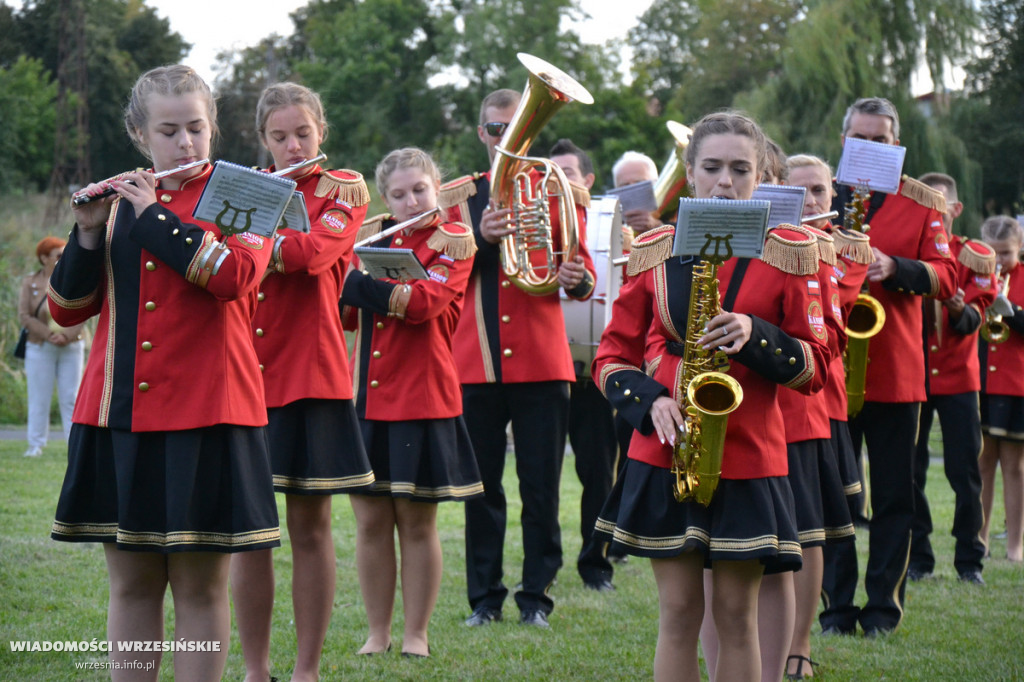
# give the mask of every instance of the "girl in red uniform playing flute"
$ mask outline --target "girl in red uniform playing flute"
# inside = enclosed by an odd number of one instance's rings
[[[267,428],[275,491],[285,494],[288,534],[292,550],[292,596],[297,645],[292,680],[316,680],[335,593],[336,559],[331,530],[331,496],[370,486],[373,475],[361,441],[355,410],[346,343],[337,304],[357,233],[366,213],[369,195],[361,175],[351,170],[326,170],[316,165],[288,174],[304,197],[311,231],[281,230],[275,239],[270,270],[261,285],[251,333],[264,378],[269,423]],[[264,90],[257,105],[256,127],[263,145],[272,153],[275,171],[316,158],[327,131],[326,115],[318,94],[296,83],[277,83]],[[269,649],[274,593],[273,561],[270,550],[235,556],[232,562],[233,595],[248,680],[266,680],[270,675]]]
[[[1023,561],[1022,534],[1024,527],[1024,309],[1024,268],[1020,267],[1020,253],[1024,239],[1024,231],[1017,221],[1007,216],[994,216],[987,219],[981,227],[981,238],[994,249],[1001,274],[999,282],[1000,291],[1009,277],[1009,285],[1006,296],[1012,307],[1013,315],[1003,315],[1002,322],[1006,324],[1008,337],[1003,343],[986,342],[984,338],[979,338],[981,374],[981,418],[983,433],[983,448],[979,463],[982,477],[982,496],[984,523],[980,534],[987,547],[991,523],[996,464],[1002,469],[1007,536],[1006,558],[1015,563]]]
[[[154,169],[87,186],[83,193],[96,197],[112,186],[117,195],[74,207],[76,225],[50,283],[50,309],[55,321],[69,327],[99,313],[97,332],[75,408],[67,468],[52,533],[55,540],[104,542],[110,587],[107,636],[110,641],[163,640],[164,596],[169,585],[174,601],[176,642],[219,642],[218,651],[174,651],[174,676],[182,680],[220,680],[228,653],[230,618],[228,590],[229,553],[265,549],[279,545],[280,536],[264,427],[267,423],[263,387],[250,328],[259,282],[270,263],[272,242],[245,232],[225,238],[215,225],[194,220],[190,215],[210,175],[209,163],[156,181],[153,174],[208,158],[216,126],[216,105],[208,85],[190,68],[178,65],[152,69],[137,80],[125,112],[125,124],[132,141],[152,161]],[[110,654],[123,670],[127,660],[156,664],[145,679],[158,678],[160,653]]]
[[[817,244],[809,234],[779,227],[768,235],[765,260],[729,259],[718,268],[723,312],[711,319],[698,343],[707,348],[722,347],[733,363],[729,374],[741,383],[744,399],[729,419],[725,439],[722,478],[708,508],[694,501],[678,503],[673,494],[672,449],[682,423],[677,379],[686,333],[691,272],[696,259],[670,257],[675,228],[665,225],[639,237],[630,256],[629,279],[615,303],[612,319],[602,338],[594,368],[594,378],[621,415],[635,427],[626,466],[598,520],[597,530],[625,552],[651,558],[660,602],[659,634],[654,663],[655,679],[699,680],[697,645],[704,607],[703,568],[710,565],[713,585],[712,608],[719,635],[718,676],[722,679],[758,679],[760,675],[756,606],[762,573],[794,570],[800,567],[800,548],[793,516],[793,498],[788,482],[785,434],[775,394],[780,383],[810,393],[823,387],[828,350],[820,297],[809,284],[818,271]],[[749,199],[765,167],[766,141],[758,125],[743,115],[726,112],[706,116],[696,125],[686,156],[687,180],[698,198]]]
[[[483,494],[482,483],[462,416],[461,388],[452,352],[452,338],[462,306],[476,247],[471,229],[460,223],[448,223],[432,215],[374,243],[378,247],[411,250],[429,276],[425,279],[378,279],[352,268],[345,279],[341,302],[346,325],[358,311],[358,330],[354,348],[356,407],[376,481],[371,491],[350,495],[357,523],[357,566],[369,624],[369,635],[359,654],[381,653],[391,648],[391,627],[397,575],[394,535],[396,529],[401,552],[401,576],[404,617],[403,656],[429,656],[427,629],[440,587],[442,568],[441,547],[436,525],[437,502],[466,499]],[[376,168],[376,184],[393,215],[367,221],[360,239],[435,210],[441,177],[430,155],[416,148],[403,148],[389,153]]]

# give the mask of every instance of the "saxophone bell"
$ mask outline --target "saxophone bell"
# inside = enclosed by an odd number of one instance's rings
[[[1004,315],[1012,315],[1014,311],[1012,305],[1007,297],[1010,278],[1008,273],[999,288],[999,293],[993,303],[985,310],[985,318],[978,333],[987,343],[996,344],[1001,344],[1009,338],[1010,330],[1008,326],[1003,320]],[[999,271],[997,265],[997,276]]]
[[[857,298],[847,320],[846,331],[849,341],[846,351],[846,388],[848,404],[848,417],[855,417],[863,407],[865,397],[867,356],[870,338],[877,334],[885,324],[885,310],[877,299],[865,293],[860,293]]]

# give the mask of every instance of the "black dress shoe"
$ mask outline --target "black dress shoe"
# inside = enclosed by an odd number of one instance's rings
[[[830,625],[823,628],[821,634],[824,636],[852,636],[856,634],[856,628],[843,629],[836,625]]]
[[[545,628],[549,628],[549,623],[546,614],[540,610],[523,610],[520,615],[520,624],[534,626]]]
[[[870,639],[883,638],[891,634],[894,630],[894,628],[887,628],[879,626],[869,626],[864,629],[864,637]]]
[[[916,582],[932,578],[933,576],[933,572],[917,568],[909,568],[907,572],[907,578],[911,581]]]
[[[615,591],[615,587],[610,580],[604,579],[600,579],[595,581],[584,581],[584,585],[587,589],[599,592],[606,592]]]
[[[958,578],[960,582],[983,586],[986,584],[982,576],[980,571],[974,570],[970,570],[959,574]]]
[[[487,607],[478,607],[464,622],[465,626],[476,627],[486,625],[490,623],[502,620],[502,612],[498,609]]]

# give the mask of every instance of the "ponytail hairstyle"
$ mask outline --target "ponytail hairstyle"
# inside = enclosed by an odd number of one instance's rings
[[[205,98],[207,105],[207,116],[211,131],[211,150],[218,134],[216,101],[207,83],[190,67],[178,64],[154,68],[140,76],[133,87],[129,101],[124,110],[124,122],[127,133],[135,146],[143,155],[152,160],[149,148],[144,141],[143,136],[149,117],[148,100],[151,95],[177,96],[197,93]]]

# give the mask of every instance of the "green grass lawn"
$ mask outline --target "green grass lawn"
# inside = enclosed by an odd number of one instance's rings
[[[353,655],[365,638],[366,627],[354,563],[354,520],[346,497],[336,497],[334,510],[338,581],[334,612],[323,656],[322,675],[324,680],[649,680],[657,629],[657,603],[649,562],[635,558],[616,568],[614,593],[600,594],[585,590],[575,570],[575,554],[579,551],[578,514],[579,485],[568,457],[561,492],[565,565],[552,592],[556,601],[549,631],[519,626],[513,600],[505,605],[506,622],[472,630],[461,625],[469,610],[465,597],[462,505],[454,503],[441,504],[439,521],[446,565],[440,597],[431,625],[431,660],[403,659],[395,653],[370,658]],[[928,487],[937,531],[932,539],[938,560],[935,579],[908,585],[905,619],[898,632],[882,640],[812,637],[814,659],[821,662],[817,679],[829,681],[894,680],[1024,680],[1024,654],[1020,642],[1024,626],[1024,570],[1005,561],[1005,541],[995,540],[984,574],[988,585],[982,588],[958,583],[952,564],[952,495],[939,466],[932,464]],[[100,654],[11,651],[9,640],[75,641],[105,638],[106,576],[102,550],[98,545],[73,545],[49,540],[49,529],[64,470],[63,443],[50,444],[41,459],[23,459],[24,441],[0,441],[0,680],[107,680],[108,673],[75,671],[75,662],[99,660]],[[287,538],[275,555],[278,600],[274,610],[273,673],[287,681],[295,646],[290,603],[291,558]],[[517,489],[510,457],[505,484],[511,502],[505,555],[506,585],[517,584],[522,555]],[[233,636],[225,679],[242,680],[244,669],[237,638]],[[866,562],[867,534],[858,530],[861,566]],[[400,599],[393,630],[397,649],[402,628]],[[172,679],[170,655],[165,653],[161,679]],[[996,531],[1002,528],[1001,492],[997,492]],[[167,640],[173,636],[173,617],[168,600]],[[278,498],[283,519],[283,497]]]

